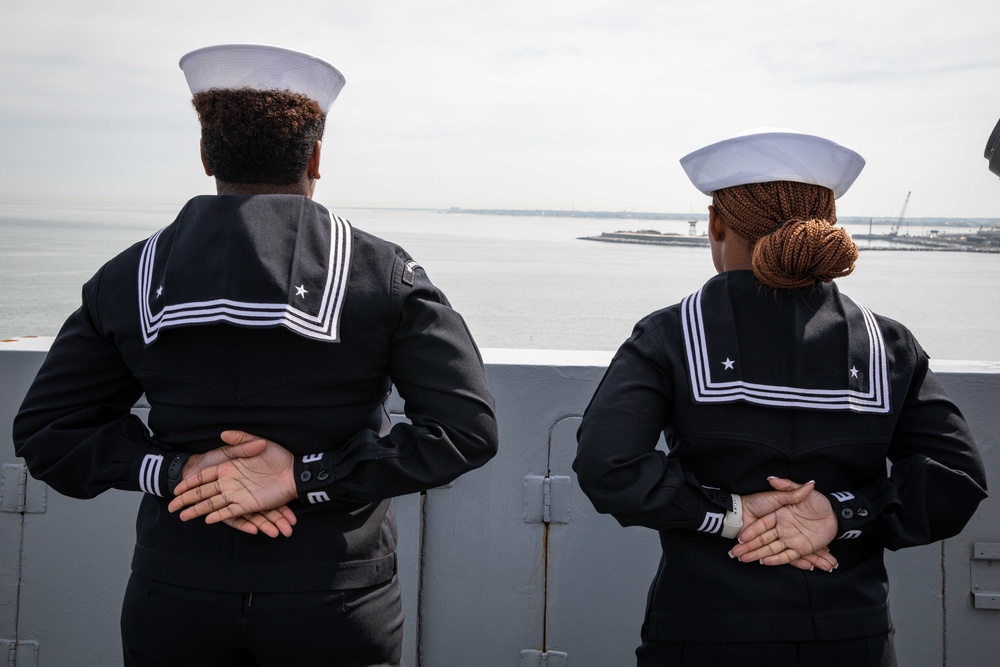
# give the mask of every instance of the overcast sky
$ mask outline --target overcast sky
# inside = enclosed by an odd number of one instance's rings
[[[995,0],[874,0],[830,2],[719,0],[543,0],[469,1],[331,0],[277,2],[2,0],[0,27],[0,196],[117,196],[183,200],[215,189],[199,168],[197,122],[177,60],[189,50],[216,43],[267,43],[306,51],[331,61],[348,80],[328,119],[317,199],[330,206],[480,207],[702,212],[709,201],[689,184],[677,160],[696,148],[758,126],[786,127],[826,136],[863,154],[869,165],[838,205],[841,216],[898,216],[907,192],[913,191],[907,217],[1000,217],[1000,180],[989,173],[982,152],[1000,113],[1000,4]]]

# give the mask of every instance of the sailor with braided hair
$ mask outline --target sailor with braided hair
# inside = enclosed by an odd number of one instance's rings
[[[752,247],[752,270],[764,285],[777,289],[792,289],[809,286],[816,282],[828,282],[851,273],[858,255],[857,248],[847,231],[835,225],[837,219],[833,192],[822,186],[791,181],[774,181],[763,183],[751,183],[721,189],[713,193],[713,204],[710,209],[734,233]]]
[[[709,229],[712,256],[718,275],[680,303],[644,317],[617,353],[582,419],[574,468],[582,488],[598,511],[611,514],[623,525],[657,529],[664,554],[650,590],[637,658],[640,666],[693,665],[885,667],[896,664],[882,552],[944,539],[959,533],[987,493],[983,465],[966,422],[928,368],[928,357],[905,326],[874,313],[841,293],[833,281],[853,272],[858,248],[836,221],[835,199],[845,193],[865,165],[859,154],[824,138],[784,131],[751,133],[707,146],[680,160],[693,185],[711,197]],[[656,449],[662,432],[668,451]]]

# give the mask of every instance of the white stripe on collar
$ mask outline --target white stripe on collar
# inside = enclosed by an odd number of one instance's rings
[[[283,326],[306,337],[328,342],[339,342],[339,322],[347,287],[352,245],[352,228],[350,222],[330,213],[331,225],[329,257],[325,284],[319,312],[314,315],[284,303],[254,303],[221,299],[191,302],[167,306],[154,313],[149,304],[157,287],[152,280],[157,240],[164,229],[159,230],[148,239],[143,249],[138,269],[138,288],[140,320],[144,341],[147,345],[155,341],[161,329],[180,326],[224,322],[243,326],[264,327]]]
[[[843,295],[844,300],[858,308],[863,317],[868,338],[868,388],[863,391],[845,389],[815,389],[759,384],[741,381],[717,382],[712,379],[702,311],[702,289],[681,301],[681,315],[693,400],[698,403],[732,402],[740,400],[761,405],[875,413],[890,413],[887,360],[884,339],[873,312]]]

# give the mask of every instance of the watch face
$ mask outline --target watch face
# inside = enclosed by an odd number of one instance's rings
[[[984,156],[989,162],[989,170],[1000,177],[1000,121],[998,121],[988,140],[985,151]]]

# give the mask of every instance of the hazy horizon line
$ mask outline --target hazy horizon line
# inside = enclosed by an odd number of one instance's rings
[[[337,210],[385,210],[472,214],[477,215],[519,216],[530,217],[532,213],[541,214],[536,217],[557,217],[595,219],[632,219],[649,222],[662,221],[707,221],[707,214],[627,209],[599,209],[526,207],[522,208],[392,205],[341,204],[327,207]],[[176,206],[178,199],[170,196],[154,197],[149,196],[59,195],[48,196],[43,202],[38,196],[0,194],[0,209],[4,206],[60,207],[73,204],[122,206],[127,205],[151,205]],[[995,226],[1000,226],[1000,217],[907,216],[902,219],[902,225],[919,223],[938,224],[952,223],[957,226],[966,223]],[[900,216],[872,215],[838,215],[838,221],[860,224],[870,221],[874,225],[897,224]]]

